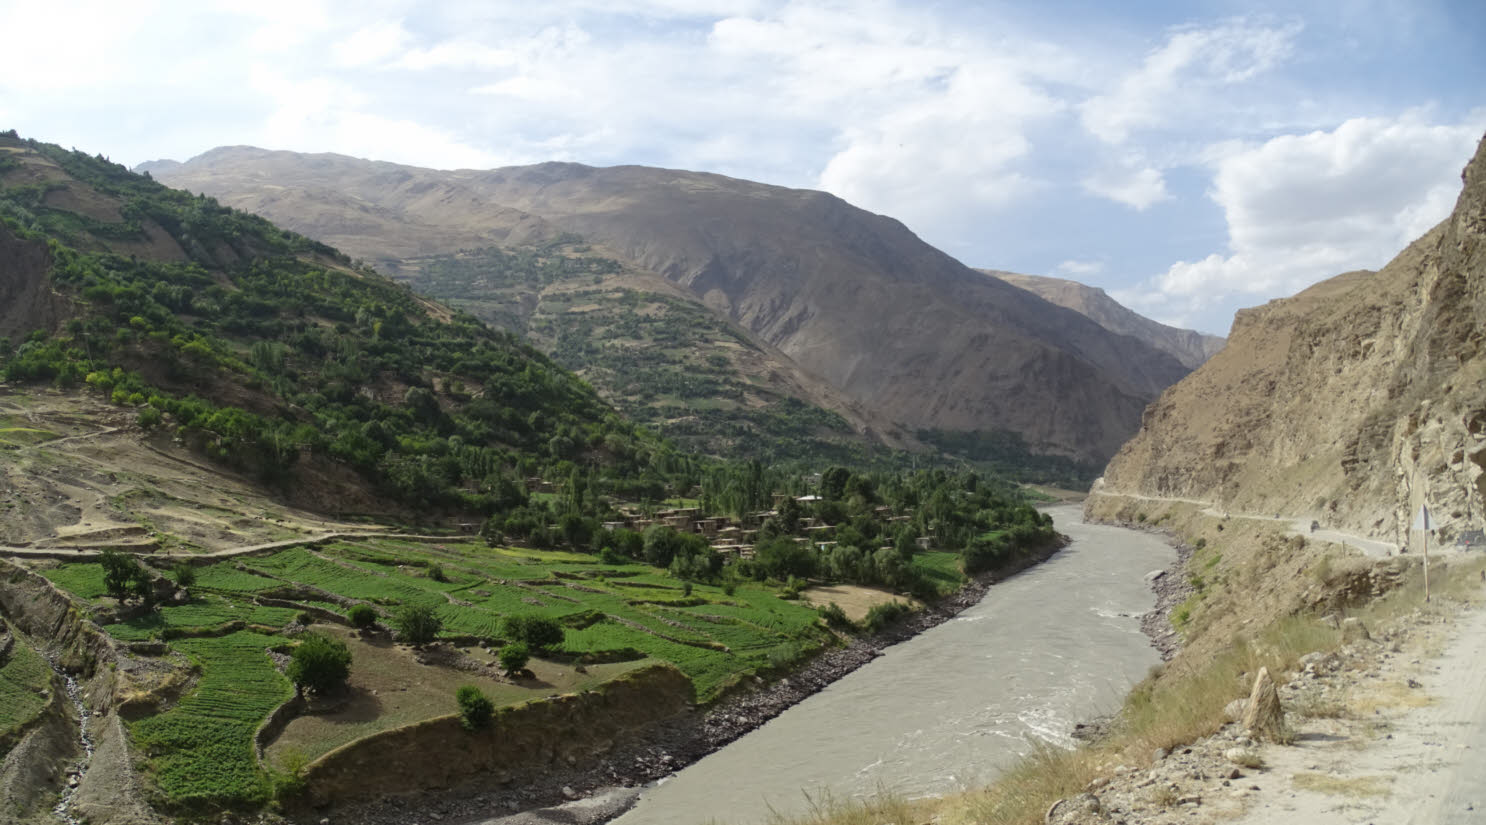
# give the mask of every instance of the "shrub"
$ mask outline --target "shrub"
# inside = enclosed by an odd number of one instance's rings
[[[311,625],[315,622],[316,618],[313,614],[308,611],[301,611],[296,617],[295,622],[300,625],[307,627]]]
[[[554,619],[536,616],[517,616],[508,616],[503,623],[503,634],[511,640],[524,643],[528,648],[540,650],[560,645],[565,637],[564,628]]]
[[[421,645],[433,640],[442,628],[442,622],[432,607],[424,605],[405,605],[397,611],[393,619],[400,639],[414,645]]]
[[[518,641],[513,641],[501,648],[498,655],[499,663],[508,676],[514,676],[524,670],[530,659],[530,650],[526,643]]]
[[[438,582],[447,582],[448,580],[444,570],[440,564],[435,563],[428,566],[427,571],[427,575],[429,579]]]
[[[297,686],[318,693],[324,693],[344,683],[348,676],[352,657],[348,647],[341,641],[317,634],[306,634],[301,643],[294,649],[286,674]]]
[[[837,603],[832,602],[827,605],[816,609],[828,626],[840,629],[848,629],[854,626],[843,610]]]
[[[157,426],[162,422],[163,417],[160,411],[152,407],[143,407],[137,415],[137,423],[143,429],[152,429]]]
[[[350,608],[347,615],[352,624],[359,629],[368,629],[375,625],[378,615],[372,607],[366,604],[357,604]]]
[[[493,717],[494,704],[476,685],[463,685],[456,690],[456,699],[459,709],[462,725],[466,730],[475,731],[488,727]]]
[[[872,632],[878,632],[890,625],[909,612],[909,605],[895,600],[894,601],[875,605],[868,610],[864,623],[868,630]]]
[[[172,566],[171,575],[177,585],[183,588],[189,587],[195,584],[196,580],[196,571],[193,565],[186,562],[179,562]]]

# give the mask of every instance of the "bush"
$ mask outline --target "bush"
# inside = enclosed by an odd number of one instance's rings
[[[818,613],[828,626],[839,629],[852,629],[853,624],[839,605],[834,601],[825,606],[817,608]]]
[[[302,626],[308,627],[314,623],[316,618],[313,614],[308,611],[301,611],[296,617],[296,623]]]
[[[501,648],[498,655],[499,663],[508,676],[514,676],[524,670],[530,659],[530,650],[525,642],[515,641],[507,644]]]
[[[435,563],[428,566],[427,571],[427,575],[429,579],[438,582],[447,582],[448,580],[444,570],[440,564]]]
[[[405,605],[397,611],[393,619],[394,624],[398,632],[399,639],[413,645],[421,645],[432,641],[442,629],[442,622],[432,607],[424,605]]]
[[[456,699],[459,709],[462,725],[466,730],[475,731],[488,727],[493,717],[494,704],[476,685],[463,685],[456,690]]]
[[[152,407],[143,407],[137,415],[137,422],[140,427],[144,429],[152,429],[162,423],[162,415],[160,411]]]
[[[317,634],[306,634],[301,642],[293,651],[286,675],[299,687],[318,693],[324,693],[343,684],[348,677],[352,656],[347,646],[341,641]]]
[[[370,605],[364,604],[357,604],[350,608],[347,615],[352,624],[356,627],[364,630],[373,627],[377,621],[378,615]]]
[[[193,585],[196,581],[196,571],[193,565],[186,562],[179,562],[172,566],[171,575],[178,587],[187,588]]]
[[[540,650],[561,645],[565,635],[564,628],[554,619],[536,616],[518,616],[508,616],[503,622],[503,633],[508,639],[524,643],[528,648]]]
[[[863,622],[870,632],[879,632],[910,612],[910,607],[906,604],[895,600],[891,602],[875,605],[870,608]]]

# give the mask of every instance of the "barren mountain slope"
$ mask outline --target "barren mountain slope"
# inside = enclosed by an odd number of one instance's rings
[[[1376,273],[1361,271],[1338,276],[1291,297],[1238,313],[1228,345],[1200,369],[1165,393],[1146,413],[1142,429],[1111,462],[1104,477],[1106,492],[1210,500],[1229,510],[1314,517],[1324,523],[1402,543],[1419,504],[1428,502],[1440,528],[1437,540],[1451,541],[1464,530],[1481,529],[1486,483],[1486,249],[1486,146],[1484,142],[1464,173],[1465,186],[1452,215]]]
[[[298,229],[308,229],[306,213],[323,217],[339,198],[414,218],[420,225],[476,226],[485,210],[497,210],[507,226],[513,209],[584,238],[689,290],[694,297],[885,417],[919,428],[1020,431],[1036,449],[1088,458],[1108,457],[1133,430],[1144,404],[1187,371],[1175,358],[1026,292],[977,274],[917,238],[897,221],[860,210],[824,193],[767,186],[715,175],[638,167],[595,168],[555,163],[499,170],[440,172],[323,155],[307,156],[242,148],[216,149],[179,167],[155,166],[169,184],[204,191]],[[329,229],[320,234],[371,260],[395,256]]]
[[[1034,293],[1055,304],[1077,311],[1114,333],[1134,336],[1178,359],[1186,367],[1194,370],[1223,348],[1225,338],[1162,324],[1132,311],[1115,301],[1102,289],[1065,279],[985,269],[979,271]]]

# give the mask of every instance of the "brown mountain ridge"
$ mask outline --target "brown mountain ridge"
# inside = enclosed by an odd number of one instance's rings
[[[142,166],[170,185],[200,191],[395,270],[409,256],[488,246],[511,247],[573,233],[636,269],[656,274],[876,415],[915,430],[1015,431],[1038,451],[1102,462],[1135,430],[1145,404],[1188,371],[1175,357],[1131,336],[1113,334],[1088,318],[999,280],[988,279],[920,240],[898,221],[858,209],[829,194],[764,185],[711,174],[631,166],[600,168],[560,162],[490,170],[440,171],[346,158],[231,147],[216,149],[180,165],[158,164]]]

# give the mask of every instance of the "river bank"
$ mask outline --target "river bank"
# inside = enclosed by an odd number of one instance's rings
[[[370,803],[338,807],[330,814],[335,820],[382,825],[398,825],[421,820],[516,825],[549,821],[595,825],[624,813],[636,800],[640,787],[662,779],[737,740],[882,655],[884,650],[934,628],[982,601],[990,587],[1055,556],[1069,541],[1061,533],[1058,539],[1007,564],[977,576],[954,593],[871,636],[853,640],[843,647],[826,649],[786,677],[770,683],[757,676],[709,708],[700,709],[654,726],[646,737],[629,743],[619,743],[595,765],[578,765],[548,773],[543,782],[510,789],[444,789],[410,797],[390,797]],[[326,816],[310,810],[293,817],[293,821],[316,825]]]

